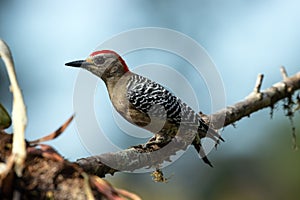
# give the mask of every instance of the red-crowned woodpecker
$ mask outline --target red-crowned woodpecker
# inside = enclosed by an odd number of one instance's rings
[[[212,138],[216,143],[220,140],[224,141],[219,134],[208,126],[198,113],[180,99],[174,95],[161,85],[147,78],[130,71],[122,57],[115,52],[110,50],[94,51],[86,60],[80,60],[66,63],[67,66],[79,67],[88,70],[103,80],[106,85],[112,104],[118,113],[128,121],[137,126],[146,129],[156,135],[150,140],[151,143],[166,144],[176,135],[181,125],[185,127],[184,131],[194,131],[195,135],[192,144],[200,155],[204,162],[212,166],[210,162],[207,158],[201,145],[201,139],[205,137]],[[159,123],[157,125],[146,126],[150,123]],[[156,130],[157,126],[161,126],[160,130]]]

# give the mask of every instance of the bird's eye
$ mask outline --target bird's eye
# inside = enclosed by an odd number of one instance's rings
[[[98,58],[97,56],[95,60],[94,58],[94,62],[96,65],[100,65],[104,63],[105,62],[104,58],[99,56]]]

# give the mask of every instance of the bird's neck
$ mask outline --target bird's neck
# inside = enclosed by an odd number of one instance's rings
[[[115,99],[114,98],[114,95],[121,93],[126,93],[127,91],[126,87],[129,79],[133,74],[133,73],[129,71],[120,76],[121,77],[116,77],[104,79],[103,80],[105,83],[111,100]]]

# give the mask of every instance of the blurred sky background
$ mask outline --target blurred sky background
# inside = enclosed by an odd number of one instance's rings
[[[128,0],[119,1],[115,0],[82,1],[82,2],[50,0],[7,1],[1,0],[0,5],[0,38],[4,39],[10,47],[13,54],[19,82],[23,91],[28,112],[28,123],[26,138],[32,140],[51,132],[64,122],[73,112],[73,93],[75,83],[79,70],[65,67],[66,62],[84,58],[100,44],[115,35],[134,28],[153,27],[169,28],[183,33],[194,39],[205,48],[216,66],[223,80],[227,100],[226,104],[231,105],[247,96],[253,89],[258,72],[265,75],[262,88],[270,87],[274,83],[281,80],[279,66],[284,65],[291,76],[300,70],[300,59],[300,2],[295,0],[278,1],[272,0],[259,1],[233,0],[224,1],[220,0],[190,0],[186,1],[172,0],[150,1]],[[166,176],[171,178],[168,183],[154,183],[148,173],[143,174],[120,173],[106,178],[118,188],[124,188],[137,193],[145,199],[291,199],[299,199],[300,171],[299,151],[292,151],[290,122],[284,115],[281,102],[275,107],[273,119],[270,119],[270,109],[264,109],[236,123],[236,128],[228,127],[221,132],[226,141],[208,155],[215,167],[211,169],[200,160],[192,147],[178,160],[163,170]],[[62,136],[50,143],[66,158],[72,160],[91,155],[82,144],[74,122]],[[174,60],[172,56],[161,57],[166,53],[145,51],[132,53],[124,57],[130,68],[145,63],[163,61],[179,70],[184,62]],[[8,88],[8,78],[2,61],[0,64],[0,101],[10,112],[12,97]],[[205,113],[210,113],[210,105],[205,100],[209,98],[205,86],[196,85],[204,81],[191,76],[186,72],[185,76],[197,91],[197,98],[201,101],[199,106]],[[300,132],[298,111],[294,119],[298,136]],[[100,99],[107,101],[107,93],[101,89]],[[134,144],[118,144],[124,148]],[[111,116],[111,109],[106,109]],[[104,86],[99,82],[99,88]]]

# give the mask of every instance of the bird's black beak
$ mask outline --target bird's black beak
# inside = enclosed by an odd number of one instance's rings
[[[66,66],[77,67],[81,67],[81,68],[85,66],[83,65],[89,64],[84,60],[77,60],[79,61],[74,61],[66,63],[65,64]]]

